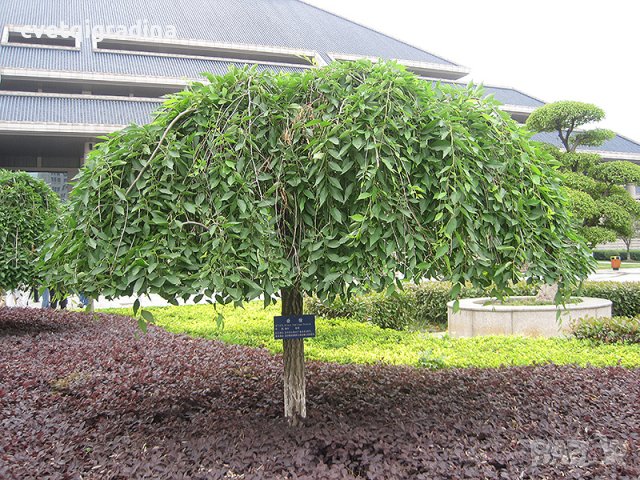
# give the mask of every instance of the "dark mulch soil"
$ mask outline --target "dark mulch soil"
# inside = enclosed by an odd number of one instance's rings
[[[452,370],[433,372],[385,366],[343,366],[310,362],[308,369],[308,426],[290,430],[282,420],[281,359],[263,351],[171,334],[157,328],[137,338],[135,325],[127,318],[105,315],[94,320],[84,314],[0,309],[0,479],[71,478],[98,479],[159,478],[421,478],[425,479],[492,478],[580,478],[640,478],[640,371],[620,368],[586,369],[553,366],[491,370]]]

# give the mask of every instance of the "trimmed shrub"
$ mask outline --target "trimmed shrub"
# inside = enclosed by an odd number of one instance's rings
[[[305,311],[327,318],[352,318],[359,321],[369,322],[384,328],[430,330],[443,330],[447,324],[447,304],[451,299],[451,284],[447,282],[425,282],[419,285],[407,284],[403,290],[390,295],[375,293],[352,297],[349,301],[339,298],[329,304],[323,304],[315,298],[305,299]],[[610,299],[613,303],[613,316],[640,317],[640,282],[598,282],[586,281],[580,290],[575,291],[572,295]],[[528,296],[536,295],[537,291],[535,286],[524,283],[513,285],[513,295]],[[469,287],[461,290],[461,298],[468,298],[489,296],[490,294],[483,290]]]
[[[599,343],[640,343],[640,317],[615,317],[611,318],[588,318],[580,320],[573,328],[573,334],[576,338],[592,340]]]
[[[609,261],[611,256],[620,256],[623,260],[627,258],[625,249],[617,249],[615,250],[594,250],[593,255],[596,260],[605,261]],[[630,253],[631,260],[640,261],[640,250],[631,250]]]
[[[581,296],[609,299],[613,302],[612,316],[623,316],[632,317],[640,315],[640,282],[601,282],[585,281],[581,290],[577,294]]]
[[[430,324],[437,323],[442,320],[441,315],[437,318],[433,318],[433,314],[437,309],[421,307],[417,299],[417,293],[421,288],[414,285],[407,285],[404,290],[396,292],[392,296],[384,293],[374,293],[353,297],[347,301],[339,297],[333,302],[329,304],[324,304],[314,297],[305,300],[305,310],[325,318],[353,318],[359,321],[368,322],[381,327],[402,330],[419,323],[422,317]],[[450,284],[442,289],[440,301],[444,301],[445,308],[444,315],[444,322],[446,326],[446,303],[450,289]]]

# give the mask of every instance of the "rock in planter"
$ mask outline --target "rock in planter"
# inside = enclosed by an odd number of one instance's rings
[[[612,301],[605,299],[582,297],[576,297],[580,300],[563,306],[549,305],[527,305],[491,304],[495,299],[486,297],[461,299],[459,312],[453,313],[453,302],[448,302],[448,331],[450,336],[455,338],[491,335],[519,335],[531,337],[554,337],[566,335],[574,321],[586,317],[610,317],[612,312]],[[533,301],[536,297],[510,297],[510,300]],[[557,310],[561,310],[561,316],[557,317]]]

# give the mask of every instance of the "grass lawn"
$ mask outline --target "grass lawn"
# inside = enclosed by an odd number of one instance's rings
[[[555,339],[512,337],[479,337],[463,339],[454,339],[421,332],[395,331],[346,319],[329,319],[317,318],[317,337],[306,341],[305,351],[307,359],[341,363],[384,364],[419,366],[431,368],[460,367],[487,367],[535,365],[540,364],[610,366],[640,367],[640,344],[630,345],[595,345],[588,341],[573,339]],[[273,339],[273,316],[279,314],[279,306],[272,306],[265,310],[260,302],[251,302],[243,310],[230,307],[218,308],[225,316],[224,330],[218,330],[215,319],[217,314],[213,306],[205,305],[151,308],[158,325],[171,332],[182,333],[192,336],[219,340],[232,344],[266,348],[273,353],[281,353],[283,342]],[[104,312],[132,315],[131,309],[111,309]]]

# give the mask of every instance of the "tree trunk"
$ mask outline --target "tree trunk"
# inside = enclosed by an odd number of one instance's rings
[[[305,371],[304,364],[304,339],[283,339],[284,361],[284,403],[285,417],[291,426],[299,426],[306,417]],[[281,290],[282,316],[295,315],[303,314],[303,299],[302,295],[296,287]]]

